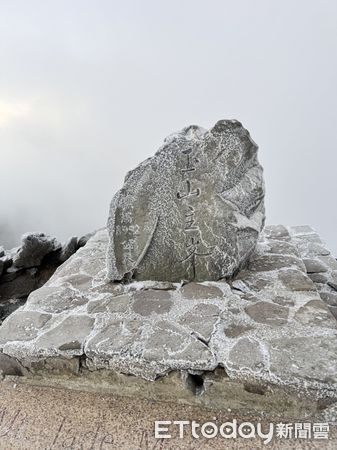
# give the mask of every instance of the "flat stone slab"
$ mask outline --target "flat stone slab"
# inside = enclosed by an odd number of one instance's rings
[[[105,230],[100,231],[81,249],[59,268],[48,282],[30,295],[25,305],[8,317],[0,328],[0,367],[6,375],[23,375],[35,383],[106,391],[147,398],[196,404],[222,409],[280,413],[291,416],[314,413],[337,402],[337,323],[328,303],[322,300],[320,292],[325,290],[310,278],[304,260],[309,256],[325,265],[328,274],[326,286],[333,289],[328,283],[335,276],[334,259],[321,243],[315,232],[280,226],[268,226],[264,230],[248,267],[240,272],[234,281],[175,283],[146,281],[127,284],[106,282],[105,266],[108,237]]]

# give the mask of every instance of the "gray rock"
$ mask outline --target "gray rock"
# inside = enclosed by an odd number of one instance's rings
[[[24,269],[18,268],[12,265],[12,266],[7,269],[3,276],[3,280],[2,281],[6,282],[14,280],[16,278],[26,270],[27,269]]]
[[[329,277],[330,276],[326,273],[308,273],[309,278],[315,283],[325,284],[328,283]]]
[[[336,322],[330,311],[328,306],[324,304],[321,300],[317,299],[318,300],[311,300],[299,309],[295,314],[295,319],[305,325],[323,325],[326,327],[336,328]]]
[[[27,233],[22,236],[22,246],[14,256],[13,259],[13,263],[16,267],[25,268],[35,267],[40,265],[43,258],[48,254],[59,249],[60,245],[55,238],[48,236],[43,233],[33,232],[35,233]]]
[[[63,244],[58,258],[60,263],[64,262],[72,256],[77,250],[79,246],[78,243],[78,239],[76,236],[70,238]]]
[[[181,284],[170,282],[168,282],[156,281],[149,280],[141,284],[144,289],[163,290],[175,290],[179,288]],[[134,288],[131,284],[130,286],[131,290],[138,290],[137,285],[137,283]]]
[[[80,273],[76,274],[72,274],[68,276],[64,276],[63,278],[64,282],[67,282],[80,291],[87,291],[91,286],[92,278],[85,274]]]
[[[131,296],[127,295],[123,295],[105,299],[104,300],[100,299],[91,301],[88,305],[87,308],[88,313],[92,314],[101,313],[125,313],[129,307]]]
[[[53,357],[41,358],[37,361],[31,361],[28,367],[31,374],[42,372],[41,371],[48,375],[48,377],[61,375],[66,377],[70,375],[71,376],[74,374],[78,375],[80,368],[80,358],[75,357],[68,357],[68,354],[63,357]],[[73,351],[71,356],[75,353]]]
[[[138,320],[130,319],[109,319],[106,323],[93,337],[89,339],[86,345],[86,354],[93,358],[97,355],[105,358],[110,357],[121,352],[127,353],[130,349],[133,342],[137,336],[140,336],[141,332],[140,326],[141,324]]]
[[[287,289],[295,291],[315,291],[315,286],[308,276],[307,276],[301,271],[294,269],[284,269],[279,272],[279,278]]]
[[[304,258],[303,261],[306,267],[307,273],[322,273],[327,272],[327,268],[325,264],[323,264],[320,260],[312,258]]]
[[[336,320],[337,318],[337,306],[329,306],[329,309],[332,314],[335,318]]]
[[[312,234],[316,234],[316,231],[311,226],[307,225],[300,225],[298,226],[292,226],[291,229],[292,233],[294,236],[301,235]]]
[[[20,270],[8,273],[4,273],[1,280],[0,287],[0,299],[20,298],[24,298],[28,296],[33,290],[37,288],[37,283],[36,274],[34,269],[28,269],[26,270]]]
[[[46,312],[58,313],[66,311],[78,307],[87,303],[88,299],[79,291],[70,289],[65,282],[65,284],[57,287],[52,287],[45,285],[31,293],[30,298],[30,304],[36,306],[38,305],[39,309],[43,310]]]
[[[221,298],[223,297],[223,293],[219,288],[215,286],[203,285],[199,283],[192,282],[183,286],[181,290],[182,295],[187,299],[202,299]]]
[[[337,270],[337,260],[332,256],[319,256],[318,258],[323,264],[327,266],[329,270]]]
[[[271,240],[269,244],[269,249],[268,253],[273,253],[285,255],[292,255],[299,256],[298,253],[296,246],[286,241]]]
[[[9,269],[13,262],[11,254],[9,252],[5,252],[1,246],[0,248],[0,276],[8,270],[6,269]]]
[[[0,257],[0,260],[3,264],[3,269],[4,273],[6,271],[12,266],[13,262],[12,256],[9,254],[5,254],[4,256]]]
[[[253,329],[253,327],[249,325],[243,324],[238,324],[232,323],[226,328],[225,328],[224,332],[226,336],[232,338],[236,338],[248,332]]]
[[[271,372],[277,374],[280,381],[288,382],[300,378],[317,384],[317,381],[337,383],[337,377],[334,364],[330,362],[336,359],[336,348],[330,336],[322,336],[309,336],[283,337],[279,339],[272,340],[269,345],[270,350]],[[280,374],[280,368],[282,368],[282,374]]]
[[[214,327],[219,317],[220,311],[218,307],[214,305],[210,304],[201,303],[188,312],[183,315],[179,322],[181,324],[192,330],[194,334],[202,339],[206,342],[209,341],[214,330]]]
[[[249,269],[254,272],[256,271],[259,272],[267,271],[276,270],[280,269],[284,267],[293,267],[302,271],[305,271],[305,267],[301,259],[290,255],[280,255],[274,254],[276,255],[265,255],[252,259],[249,263]]]
[[[90,232],[85,235],[79,238],[78,241],[78,248],[85,246],[88,241],[91,237],[95,235],[95,232]]]
[[[172,358],[181,364],[186,364],[187,361],[193,361],[192,368],[199,369],[202,365],[201,361],[207,361],[212,362],[214,358],[208,347],[204,343],[197,339],[192,338],[189,334],[183,332],[177,327],[170,322],[166,321],[161,321],[156,324],[152,334],[146,342],[145,345],[145,349],[143,354],[150,362],[153,361],[166,363],[169,358]]]
[[[170,311],[173,304],[171,298],[171,294],[167,291],[154,291],[148,290],[146,291],[139,291],[134,294],[134,298],[133,311],[138,314],[142,316],[149,316],[154,313],[157,314],[164,314]]]
[[[2,372],[2,376],[3,375],[22,376],[23,375],[25,371],[23,367],[16,359],[9,356],[0,352],[0,372]]]
[[[236,121],[222,120],[208,131],[196,126],[190,126],[175,134],[168,137],[154,157],[148,159],[127,175],[124,185],[112,200],[108,226],[110,240],[108,258],[108,275],[111,280],[120,280],[133,277],[138,280],[178,281],[185,280],[215,280],[233,275],[247,260],[254,249],[264,221],[264,186],[262,169],[257,159],[257,147],[241,124]]]
[[[62,351],[71,350],[77,354],[81,352],[85,340],[91,332],[94,319],[85,315],[68,315],[62,322],[55,326],[38,338],[37,345],[42,349],[58,349]]]
[[[0,324],[11,314],[24,304],[26,300],[26,298],[21,299],[15,298],[10,298],[12,299],[7,299],[0,302]]]
[[[261,291],[267,287],[270,283],[270,278],[268,273],[260,272],[252,272],[248,270],[243,270],[238,273],[237,278],[233,286],[236,290],[240,286],[241,286],[240,290],[247,291],[242,285],[246,285],[249,289],[257,292]],[[240,280],[240,284],[236,283]]]
[[[288,320],[289,310],[287,307],[282,306],[267,302],[262,301],[248,306],[245,309],[246,313],[256,322],[271,325],[278,326],[286,324]]]
[[[253,372],[258,371],[264,368],[265,364],[265,357],[261,349],[259,342],[253,339],[243,337],[238,340],[238,342],[234,345],[229,354],[228,362],[227,364],[232,368],[243,371],[246,368],[252,370]]]
[[[266,237],[270,239],[281,240],[290,240],[290,236],[289,232],[285,226],[283,225],[269,225],[264,228],[264,233]]]
[[[24,340],[22,341],[30,340],[36,337],[40,329],[53,317],[49,314],[41,313],[37,311],[27,311],[17,310],[6,320],[5,320],[0,329],[0,343],[4,344],[9,341]]]
[[[320,296],[325,303],[330,306],[337,306],[337,293],[331,292],[322,291],[321,293],[320,291]]]
[[[307,250],[308,256],[328,256],[330,255],[330,251],[327,249],[321,244],[313,242],[312,242],[307,246]]]
[[[328,282],[328,285],[333,288],[333,289],[337,291],[337,270],[332,270],[334,271],[331,271]]]
[[[281,296],[279,295],[272,299],[274,303],[275,303],[282,306],[292,307],[295,306],[295,303],[293,299],[285,296]]]

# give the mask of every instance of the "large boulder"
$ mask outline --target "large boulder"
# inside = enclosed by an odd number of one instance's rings
[[[22,268],[27,268],[39,266],[46,255],[57,250],[61,249],[60,243],[56,239],[45,234],[37,232],[27,233],[22,236],[22,244],[15,255],[13,257],[13,263],[15,267]]]
[[[209,131],[197,126],[190,126],[166,138],[163,145],[154,156],[144,161],[134,170],[127,174],[124,185],[112,200],[108,224],[109,235],[108,276],[111,280],[146,279],[178,282],[182,280],[215,280],[231,276],[246,263],[255,247],[264,222],[264,191],[263,170],[257,159],[257,147],[250,137],[249,133],[237,120],[221,120]]]

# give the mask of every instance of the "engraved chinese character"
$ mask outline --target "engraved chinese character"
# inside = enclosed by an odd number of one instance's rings
[[[188,211],[189,212],[185,213],[185,226],[184,230],[187,231],[192,231],[199,230],[199,228],[196,224],[195,226],[195,211],[193,207],[192,206],[188,206]]]
[[[190,261],[193,272],[193,276],[195,279],[196,271],[195,267],[196,263],[196,258],[199,257],[204,257],[209,256],[212,254],[210,252],[206,253],[202,253],[198,251],[198,247],[200,244],[200,240],[194,237],[191,237],[189,241],[186,246],[189,252],[186,258],[185,258],[180,262],[183,262]]]
[[[178,192],[177,194],[177,198],[180,199],[181,199],[192,196],[199,196],[201,191],[200,190],[199,188],[198,188],[193,191],[191,188],[191,182],[188,180],[186,180],[186,182],[187,192],[182,194],[183,193]]]
[[[191,157],[192,149],[186,149],[181,152],[187,156],[187,167],[183,169],[181,169],[181,171],[183,174],[187,172],[192,172],[196,170],[195,167],[191,166]],[[195,158],[195,162],[197,163],[200,161]]]

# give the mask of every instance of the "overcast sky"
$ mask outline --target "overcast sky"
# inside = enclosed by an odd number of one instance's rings
[[[181,0],[95,1],[75,0],[33,1],[0,0],[0,242],[7,247],[17,245],[21,234],[27,231],[44,231],[63,240],[72,235],[80,235],[106,224],[110,199],[122,183],[125,173],[157,150],[165,136],[190,124],[196,124],[209,128],[219,119],[238,119],[249,129],[260,150],[260,160],[265,167],[267,223],[312,224],[337,255],[337,210],[335,200],[337,188],[336,108],[337,102],[337,2],[333,0],[230,0],[187,1]]]

